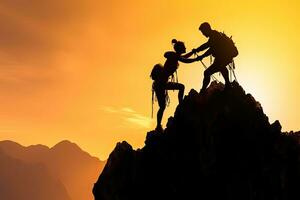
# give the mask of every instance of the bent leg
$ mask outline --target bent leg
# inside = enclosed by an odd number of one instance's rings
[[[179,90],[178,95],[178,99],[179,103],[181,103],[183,99],[185,86],[184,85],[180,83],[168,82],[166,86],[166,90]]]
[[[225,85],[229,85],[230,84],[229,75],[228,68],[227,70],[226,66],[222,67],[222,69],[220,71],[225,81]]]
[[[158,128],[162,127],[161,123],[163,115],[165,108],[165,106],[161,107],[160,107],[157,113],[157,128]]]
[[[219,71],[218,68],[218,63],[215,61],[213,64],[204,71],[204,77],[202,87],[200,92],[204,92],[210,82],[210,79],[211,75],[212,75],[217,72]]]
[[[225,81],[225,87],[231,86],[230,85],[229,72],[227,68],[227,64],[228,66],[232,61],[232,59],[225,59],[221,61],[220,60],[219,65],[220,71]]]
[[[159,109],[157,113],[157,128],[158,128],[162,127],[161,123],[164,111],[166,107],[166,100],[165,89],[161,88],[155,91],[157,98],[159,106]]]

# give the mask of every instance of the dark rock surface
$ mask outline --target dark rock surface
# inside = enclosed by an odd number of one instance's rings
[[[119,143],[111,154],[105,167],[94,187],[93,192],[96,200],[109,200],[198,199],[246,200],[277,200],[300,199],[299,191],[300,187],[300,156],[299,133],[282,133],[280,123],[276,121],[270,125],[268,118],[264,113],[262,107],[251,95],[246,93],[237,83],[233,83],[233,87],[228,90],[224,91],[224,86],[213,82],[205,94],[200,95],[192,89],[189,94],[177,108],[174,117],[169,118],[165,131],[161,133],[152,131],[148,133],[144,148],[135,151],[127,142]]]

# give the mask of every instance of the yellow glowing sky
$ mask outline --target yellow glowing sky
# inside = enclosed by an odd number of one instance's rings
[[[270,118],[270,122],[279,119],[285,131],[300,129],[300,109],[298,103],[300,99],[299,69],[300,57],[298,53],[300,45],[300,1],[243,1],[237,0],[215,1],[206,1],[196,0],[192,1],[130,0],[122,1],[76,0],[0,0],[0,139],[10,139],[25,145],[40,143],[51,146],[63,139],[71,140],[92,154],[105,159],[118,141],[126,140],[135,147],[142,147],[147,130],[154,128],[156,122],[150,118],[151,110],[151,82],[149,75],[152,66],[159,62],[164,62],[163,53],[171,48],[171,39],[176,38],[185,42],[188,50],[198,46],[207,40],[198,32],[199,23],[207,21],[216,29],[232,35],[240,53],[236,61],[236,71],[240,84],[262,104],[265,112]],[[186,93],[192,88],[199,90],[202,79],[203,69],[199,62],[194,64],[181,64],[178,71],[180,81],[186,85]],[[170,106],[165,114],[164,121],[173,113],[177,102],[176,96],[172,93]]]

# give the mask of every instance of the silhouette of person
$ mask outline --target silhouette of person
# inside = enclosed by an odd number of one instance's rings
[[[200,25],[199,29],[205,37],[209,38],[208,41],[196,49],[194,49],[189,53],[186,54],[186,57],[190,57],[192,54],[208,49],[205,53],[195,59],[200,60],[206,57],[211,55],[215,58],[213,64],[207,68],[204,72],[204,76],[203,83],[200,93],[204,92],[210,82],[210,78],[213,74],[220,71],[225,81],[225,88],[230,87],[229,74],[228,70],[226,66],[231,63],[234,57],[238,55],[238,52],[231,39],[224,34],[212,29],[209,23],[205,22]]]
[[[170,78],[174,76],[173,74],[175,73],[179,65],[179,61],[185,63],[191,63],[197,60],[195,59],[190,59],[186,58],[187,57],[181,54],[187,53],[186,52],[186,48],[183,42],[173,39],[172,41],[173,47],[175,51],[171,51],[165,52],[164,56],[166,59],[164,65],[160,74],[156,80],[154,80],[153,87],[155,93],[158,101],[159,107],[159,109],[157,113],[157,123],[156,130],[160,131],[163,130],[162,127],[161,123],[164,111],[166,107],[167,95],[167,90],[179,90],[178,95],[178,99],[179,103],[181,103],[183,99],[184,91],[185,88],[183,84],[177,82],[169,81]]]

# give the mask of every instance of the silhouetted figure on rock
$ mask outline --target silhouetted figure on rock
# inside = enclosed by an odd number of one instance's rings
[[[208,42],[205,43],[196,49],[193,49],[191,53],[186,54],[187,57],[191,56],[191,55],[204,50],[209,49],[205,53],[197,57],[197,60],[201,60],[206,57],[212,55],[215,59],[211,66],[207,68],[204,72],[204,76],[202,88],[199,93],[203,93],[207,87],[210,81],[210,76],[217,72],[221,72],[221,73],[225,80],[225,88],[229,88],[230,84],[228,68],[227,70],[226,66],[233,62],[233,58],[238,55],[238,51],[233,42],[232,39],[225,35],[225,34],[212,29],[209,23],[205,22],[200,25],[199,29],[205,37],[209,38]]]
[[[156,95],[159,106],[159,109],[157,113],[157,122],[156,131],[163,131],[162,127],[161,122],[168,98],[167,90],[179,90],[178,95],[178,99],[179,103],[182,101],[184,93],[184,85],[180,83],[174,81],[174,74],[179,66],[179,62],[191,63],[197,60],[195,59],[189,59],[185,56],[181,54],[186,53],[186,48],[183,42],[173,39],[172,41],[173,47],[175,51],[169,51],[164,54],[166,60],[163,67],[161,64],[156,64],[152,70],[150,77],[154,80],[152,87]]]

